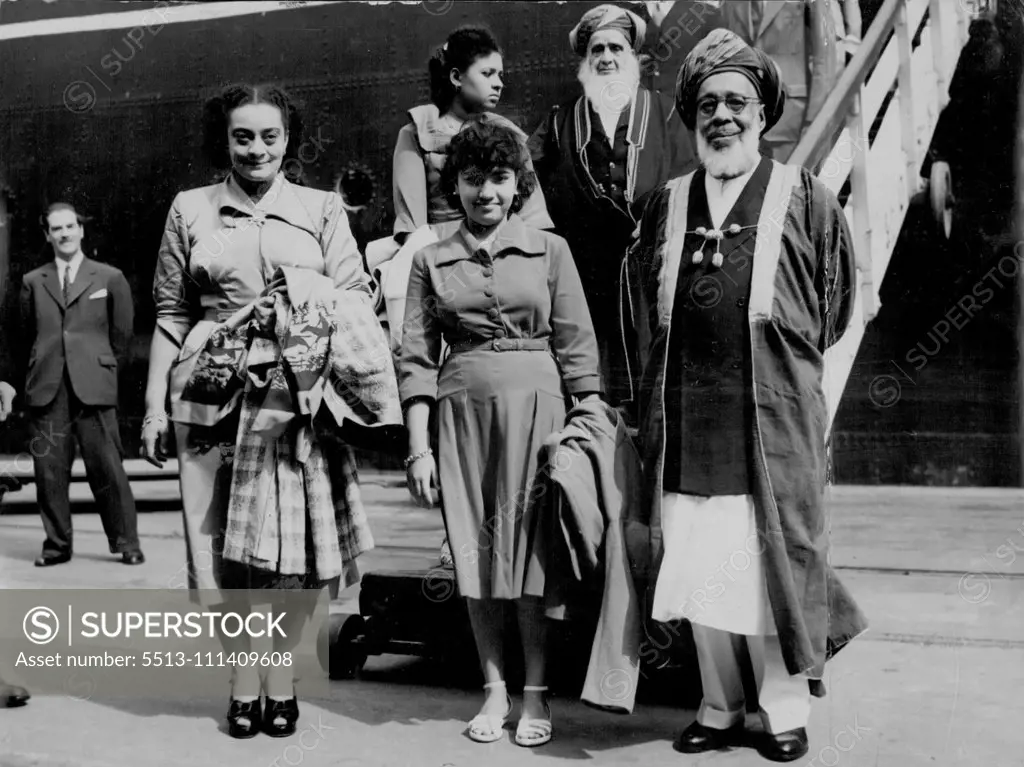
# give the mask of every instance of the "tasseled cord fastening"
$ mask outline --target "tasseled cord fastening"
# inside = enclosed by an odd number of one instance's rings
[[[702,226],[686,233],[705,237],[704,247],[713,241],[715,245],[715,251],[712,256],[712,265],[716,268],[721,268],[724,262],[724,256],[721,251],[721,242],[727,236],[735,235],[741,232],[744,228],[733,222],[726,231],[719,229],[708,229]],[[696,265],[702,263],[704,258],[704,248],[699,249],[692,254],[692,263]]]

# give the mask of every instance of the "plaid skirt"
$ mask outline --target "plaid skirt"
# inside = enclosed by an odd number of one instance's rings
[[[310,520],[306,518],[306,567],[304,572],[281,572],[262,568],[225,558],[227,520],[236,451],[236,439],[239,418],[235,414],[211,428],[177,423],[175,429],[178,453],[189,591],[193,601],[208,606],[223,602],[220,590],[245,589],[314,589],[329,588],[332,599],[343,589],[357,582],[360,576],[355,556],[351,555],[352,547],[343,548],[342,574],[326,578],[320,577],[316,567]],[[362,529],[365,516],[358,500],[358,482],[354,464],[344,466],[341,475],[347,487],[335,489],[351,498],[354,492],[357,503],[355,526]],[[355,553],[372,547],[372,540],[362,540]]]

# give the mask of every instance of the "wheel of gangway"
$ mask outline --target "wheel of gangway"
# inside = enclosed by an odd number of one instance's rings
[[[954,200],[952,188],[951,172],[948,163],[941,161],[935,161],[932,165],[929,181],[929,197],[933,219],[938,232],[948,239],[950,238],[952,229]]]
[[[350,614],[336,613],[329,616],[329,620],[323,625],[318,642],[318,653],[321,666],[328,673],[330,680],[353,679],[362,668],[367,659],[367,652],[354,642],[365,635],[366,622],[362,616]]]

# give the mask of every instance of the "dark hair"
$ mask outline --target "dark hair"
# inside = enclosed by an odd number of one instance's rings
[[[60,210],[69,210],[74,214],[79,225],[83,225],[88,219],[80,214],[72,204],[61,201],[50,204],[44,213],[40,217],[39,221],[44,230],[48,230],[49,227],[48,220],[49,215]]]
[[[451,69],[466,72],[477,59],[496,53],[501,54],[501,50],[495,37],[485,26],[463,26],[458,28],[449,35],[445,44],[437,48],[428,63],[430,82],[431,100],[443,114],[448,110],[457,92],[450,78]]]
[[[288,147],[283,158],[282,169],[289,159],[296,157],[303,141],[303,123],[298,102],[283,89],[275,85],[236,84],[228,86],[218,95],[208,100],[204,107],[204,152],[213,166],[218,169],[231,168],[227,133],[231,112],[237,108],[252,104],[267,104],[277,107],[281,112],[283,124],[288,134]]]
[[[461,209],[461,201],[458,194],[458,177],[461,172],[472,168],[487,173],[498,168],[507,167],[515,172],[517,183],[516,197],[510,209],[511,214],[519,212],[526,200],[537,187],[537,177],[528,164],[529,156],[525,145],[516,128],[503,118],[488,113],[471,118],[452,139],[448,147],[446,161],[441,172],[441,189],[455,209]]]

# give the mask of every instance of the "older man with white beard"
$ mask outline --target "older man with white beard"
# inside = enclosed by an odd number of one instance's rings
[[[864,617],[828,565],[829,527],[825,506],[827,409],[822,385],[824,352],[842,337],[854,308],[855,260],[844,214],[835,196],[807,171],[760,156],[759,139],[782,115],[785,97],[777,64],[727,30],[714,30],[688,54],[677,79],[676,106],[684,123],[695,131],[701,168],[656,190],[645,208],[638,239],[623,263],[624,324],[635,328],[638,414],[645,471],[644,503],[651,520],[649,584],[653,621],[688,620],[692,625],[704,696],[695,722],[683,731],[675,748],[694,754],[737,743],[746,707],[740,669],[747,654],[754,673],[764,734],[756,745],[765,758],[788,762],[806,754],[810,694],[821,696],[824,661],[866,628]]]
[[[554,108],[532,136],[529,143],[534,165],[558,233],[565,237],[575,258],[592,314],[599,345],[607,399],[615,404],[628,393],[628,380],[617,313],[606,309],[617,301],[619,267],[637,224],[646,194],[697,164],[691,141],[667,99],[640,86],[640,65],[637,55],[646,34],[646,23],[633,12],[609,4],[589,10],[569,35],[570,46],[581,58],[578,77],[584,94]]]

